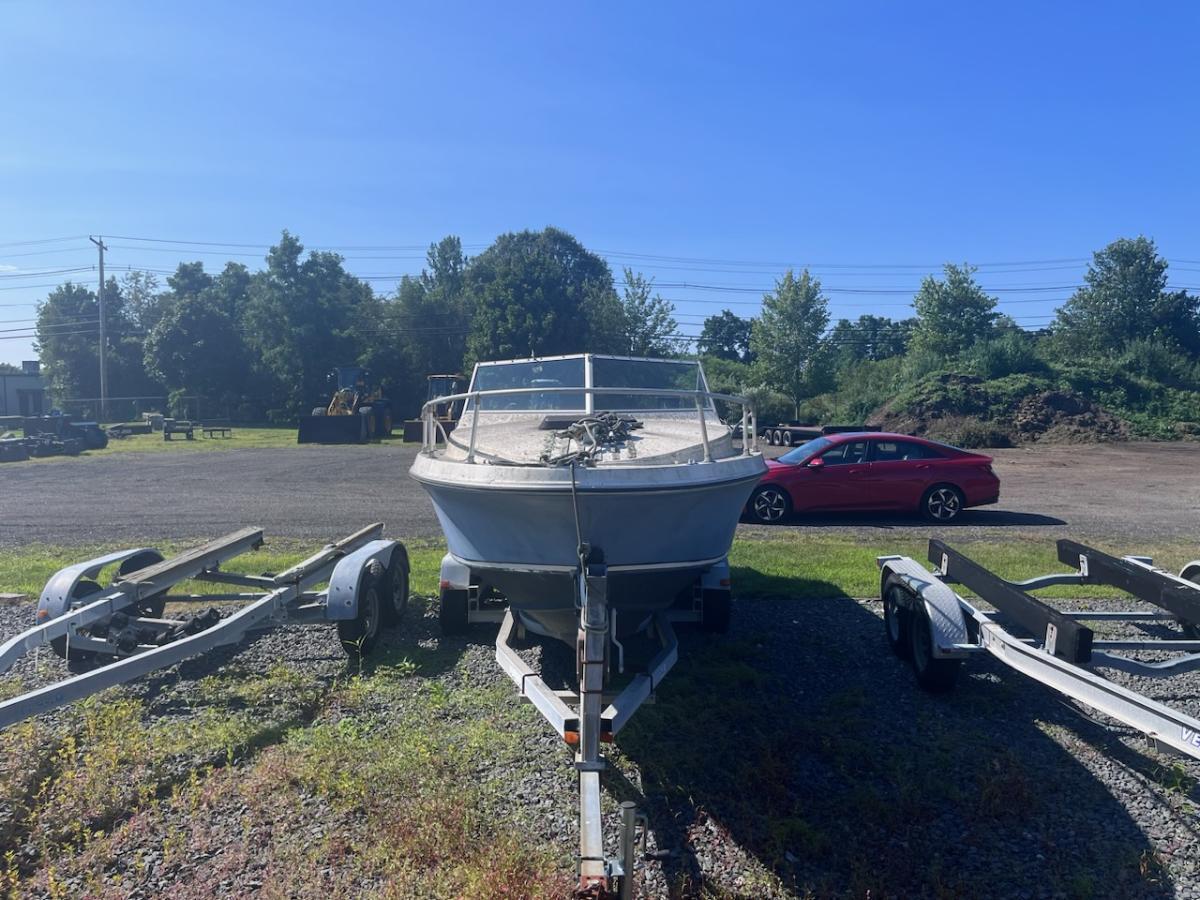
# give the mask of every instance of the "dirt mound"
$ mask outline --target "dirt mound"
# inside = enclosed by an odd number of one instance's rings
[[[1012,414],[1012,429],[1020,440],[1060,443],[1087,443],[1128,440],[1130,436],[1127,424],[1088,400],[1073,392],[1061,391],[1047,391],[1023,399]]]
[[[931,377],[916,390],[881,407],[871,417],[887,430],[924,436],[965,447],[1005,447],[1034,442],[1059,443],[1088,443],[1126,440],[1130,437],[1128,424],[1075,392],[1049,389],[1027,382],[1017,385],[1000,381],[988,382],[977,376],[950,373]]]

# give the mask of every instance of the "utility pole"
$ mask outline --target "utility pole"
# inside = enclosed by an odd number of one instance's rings
[[[100,422],[107,422],[108,410],[108,400],[106,358],[105,280],[104,273],[104,254],[107,249],[101,238],[89,236],[89,240],[97,246],[99,254],[99,286],[98,295],[99,317],[99,359],[100,381]]]

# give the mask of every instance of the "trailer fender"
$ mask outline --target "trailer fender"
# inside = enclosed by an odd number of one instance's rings
[[[1183,567],[1179,576],[1184,579],[1200,585],[1200,560],[1193,560]]]
[[[442,588],[454,590],[469,590],[471,586],[471,571],[469,566],[447,553],[442,559],[440,567],[440,584]]]
[[[84,578],[95,579],[103,568],[145,552],[158,552],[150,548],[133,548],[115,552],[61,569],[49,579],[40,595],[36,619],[40,623],[59,617],[69,611],[71,603],[70,599],[77,583]]]
[[[902,556],[889,556],[876,559],[881,571],[881,594],[890,574],[898,577],[907,589],[906,593],[911,603],[923,605],[931,632],[933,654],[935,658],[965,658],[968,654],[961,646],[971,642],[966,620],[957,596],[951,588],[913,559]]]
[[[389,567],[393,554],[400,545],[393,540],[375,540],[342,558],[336,565],[330,578],[325,607],[325,618],[332,621],[351,620],[358,616],[358,593],[362,576],[372,561],[378,561],[385,570]]]
[[[727,557],[704,571],[700,578],[700,586],[702,590],[720,590],[729,591],[731,584],[730,568]]]

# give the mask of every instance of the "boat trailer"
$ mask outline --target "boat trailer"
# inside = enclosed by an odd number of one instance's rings
[[[281,573],[252,576],[223,571],[220,565],[263,545],[263,530],[248,527],[168,559],[152,548],[137,548],[111,553],[59,570],[47,583],[39,599],[36,625],[0,645],[0,674],[8,670],[27,652],[48,645],[66,661],[72,677],[0,701],[0,729],[224,645],[238,643],[249,631],[289,624],[335,623],[344,649],[352,658],[371,652],[383,626],[397,622],[408,600],[409,564],[403,544],[382,538],[383,525],[378,522],[326,547]],[[216,608],[185,618],[163,618],[166,604],[238,603],[237,610],[223,618]],[[212,582],[244,588],[240,593],[170,593],[185,581]],[[103,569],[118,565],[116,577],[106,589],[95,580]]]
[[[521,699],[530,702],[574,752],[574,766],[578,773],[580,801],[577,898],[633,898],[634,870],[639,849],[643,852],[648,821],[633,801],[621,802],[617,856],[605,856],[601,807],[601,773],[608,767],[600,746],[613,740],[643,703],[653,702],[654,692],[678,659],[678,642],[672,623],[691,623],[709,632],[722,632],[728,629],[730,606],[730,573],[727,559],[712,561],[688,594],[669,609],[651,613],[634,632],[646,632],[657,643],[657,652],[616,692],[610,691],[609,672],[625,670],[625,650],[615,634],[617,611],[607,605],[610,569],[602,562],[603,554],[593,548],[584,550],[574,577],[575,605],[579,615],[576,648],[577,690],[555,690],[519,655],[512,642],[525,636],[525,627],[511,609],[482,598],[467,565],[447,553],[441,566],[443,630],[447,612],[458,627],[473,623],[501,623],[495,643],[497,662],[517,687]]]
[[[1200,669],[1200,560],[1187,564],[1178,577],[1153,565],[1152,558],[1141,556],[1116,557],[1072,540],[1057,541],[1058,560],[1077,569],[1073,572],[1047,575],[1014,583],[998,576],[939,540],[930,540],[928,556],[935,570],[931,571],[907,556],[879,556],[886,636],[893,650],[911,663],[919,685],[935,693],[952,689],[964,658],[985,651],[1004,664],[1113,719],[1144,733],[1155,748],[1200,760],[1200,720],[1106,679],[1097,669],[1113,669],[1146,678],[1164,678]],[[1150,611],[1063,611],[1028,593],[1055,585],[1101,585],[1117,588],[1157,609]],[[1088,622],[1154,623],[1177,626],[1179,636],[1113,640],[1097,638]],[[948,587],[960,583],[996,610],[983,611]],[[1125,654],[1146,651],[1173,655],[1153,663]]]

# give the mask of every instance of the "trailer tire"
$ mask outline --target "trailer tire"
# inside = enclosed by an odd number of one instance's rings
[[[118,578],[131,574],[163,561],[163,556],[155,550],[147,550],[130,557],[123,561],[118,568]],[[150,618],[162,618],[165,608],[167,591],[165,590],[140,600],[137,604],[139,615]]]
[[[364,569],[360,577],[357,592],[357,616],[353,619],[337,621],[338,634],[344,650],[351,659],[359,659],[368,655],[373,651],[381,631],[386,580],[384,569],[376,560],[372,560]]]
[[[68,650],[67,636],[51,639],[51,646],[55,654],[67,661],[68,670],[72,672],[86,671],[93,666],[96,656],[94,652],[75,649]],[[71,600],[83,599],[102,590],[101,585],[94,581],[84,579],[77,582],[71,592]]]
[[[710,589],[702,591],[702,607],[701,628],[704,632],[716,634],[723,634],[728,632],[731,618],[731,594],[729,590]]]
[[[908,593],[898,576],[890,575],[885,581],[882,593],[883,597],[885,633],[890,648],[900,659],[909,660],[912,655],[911,638],[912,614],[904,600]]]
[[[922,689],[930,693],[946,693],[954,687],[963,660],[938,658],[933,657],[933,643],[931,633],[931,622],[922,602],[915,606],[910,622],[910,632],[911,664],[918,684]]]
[[[777,429],[773,433],[774,440],[773,444],[777,446],[784,446],[784,437],[783,432]]]
[[[468,590],[442,588],[439,595],[439,623],[442,634],[446,636],[460,635],[468,630]]]
[[[384,605],[384,625],[397,626],[402,619],[408,603],[410,586],[410,568],[405,548],[398,544],[393,550],[387,573],[387,589],[386,596],[388,600]]]

